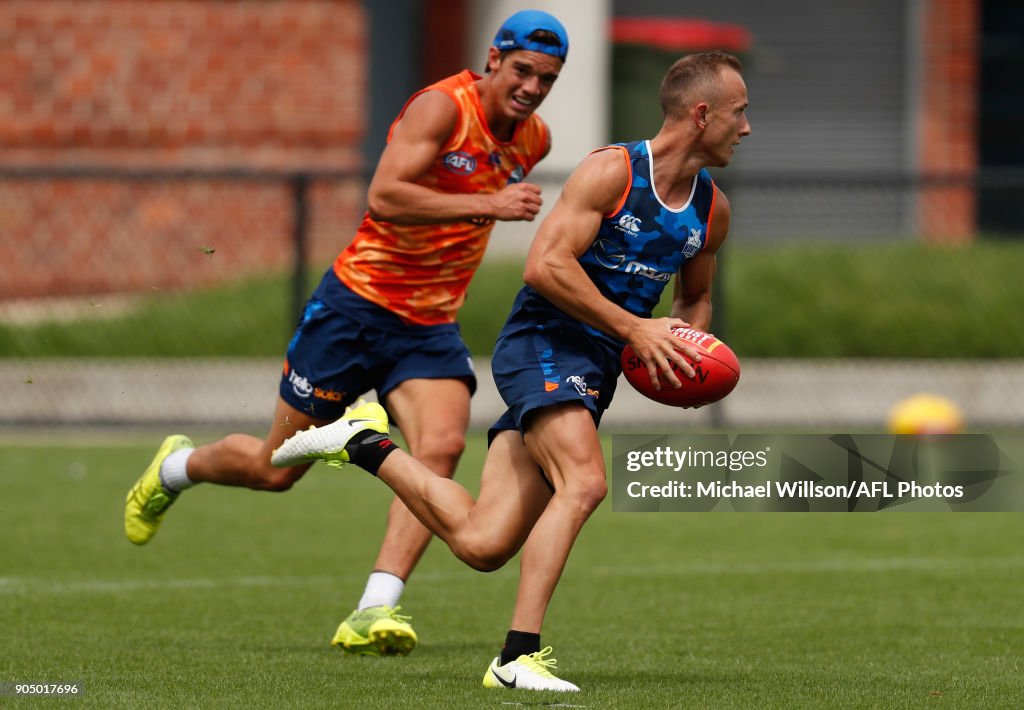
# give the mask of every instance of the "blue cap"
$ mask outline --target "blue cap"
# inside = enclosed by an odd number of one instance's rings
[[[502,52],[519,49],[539,52],[554,56],[565,61],[568,49],[568,37],[565,28],[554,16],[540,10],[524,10],[511,15],[502,25],[496,34],[493,45]],[[529,39],[530,34],[539,30],[543,30],[553,33],[558,39],[559,44],[548,44]]]

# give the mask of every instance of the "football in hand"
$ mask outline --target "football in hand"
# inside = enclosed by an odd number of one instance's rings
[[[701,361],[695,363],[684,355],[684,359],[692,365],[695,371],[695,378],[689,378],[673,363],[671,368],[682,383],[681,387],[675,388],[662,374],[660,378],[661,390],[653,388],[646,365],[635,353],[630,345],[626,345],[621,356],[621,364],[625,378],[635,389],[648,398],[667,405],[683,407],[697,407],[721,400],[733,390],[738,382],[740,373],[739,363],[733,351],[723,342],[713,335],[691,328],[676,328],[671,331],[683,344],[691,345],[701,356]]]

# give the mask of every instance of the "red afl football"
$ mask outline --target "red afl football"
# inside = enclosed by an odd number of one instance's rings
[[[733,351],[722,341],[710,334],[691,328],[676,328],[671,331],[683,343],[691,345],[701,356],[700,362],[694,363],[688,357],[684,357],[694,368],[696,374],[693,379],[686,376],[673,364],[672,369],[683,384],[680,388],[675,388],[661,375],[661,390],[654,389],[645,363],[636,355],[628,343],[621,354],[621,364],[625,378],[636,390],[648,398],[667,405],[683,407],[696,407],[721,400],[733,390],[738,382],[740,373],[739,363]]]

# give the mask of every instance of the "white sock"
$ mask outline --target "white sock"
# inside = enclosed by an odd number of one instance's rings
[[[194,448],[183,448],[173,452],[162,462],[159,474],[162,486],[167,490],[174,493],[181,492],[197,483],[188,478],[186,471],[188,459],[193,452]]]
[[[384,606],[393,607],[397,605],[404,588],[404,581],[393,574],[376,571],[370,574],[362,597],[358,605],[358,610],[376,606]]]

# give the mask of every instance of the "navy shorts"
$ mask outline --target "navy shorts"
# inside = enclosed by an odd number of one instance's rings
[[[346,407],[367,391],[375,389],[380,400],[403,381],[419,378],[464,380],[472,394],[477,386],[470,354],[460,335],[458,324],[424,326],[405,323],[394,314],[362,298],[350,290],[329,271],[308,302],[289,346],[279,389],[281,398],[294,408],[316,418],[333,419],[340,417]]]
[[[519,326],[499,337],[492,360],[492,370],[496,386],[509,409],[489,430],[490,440],[498,431],[515,429],[525,433],[530,414],[542,408],[566,402],[579,402],[589,410],[597,426],[612,400],[621,369],[620,358],[621,348],[595,335],[579,323],[560,320],[547,320],[527,327]]]

